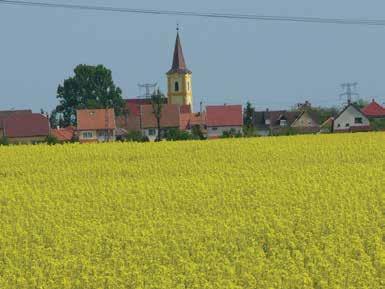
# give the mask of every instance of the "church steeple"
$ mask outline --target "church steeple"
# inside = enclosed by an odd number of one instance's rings
[[[177,28],[177,33],[174,51],[173,57],[173,61],[172,66],[168,73],[191,73],[191,71],[187,69],[184,57],[181,43],[179,33],[179,28]]]
[[[183,52],[180,38],[179,33],[179,27],[177,27],[177,33],[173,57],[172,65],[171,69],[167,72],[168,84],[168,103],[174,104],[185,105],[190,105],[192,109],[192,89],[191,78],[192,72],[187,68]]]

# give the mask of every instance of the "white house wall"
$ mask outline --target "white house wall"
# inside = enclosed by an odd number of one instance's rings
[[[362,127],[369,126],[370,124],[369,120],[360,112],[352,106],[349,106],[334,122],[334,131],[342,130],[346,130],[352,127]],[[358,118],[356,117],[360,117],[362,118],[362,122],[361,124],[355,123],[355,118]]]
[[[220,137],[222,136],[224,132],[228,132],[232,129],[234,129],[236,133],[241,132],[242,132],[242,127],[240,126],[224,126],[220,127],[207,127],[207,134],[208,138],[213,138]]]

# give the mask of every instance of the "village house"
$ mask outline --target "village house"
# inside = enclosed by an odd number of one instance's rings
[[[294,122],[302,113],[298,111],[287,111],[285,110],[271,111],[267,108],[266,111],[258,111],[254,113],[253,118],[253,123],[258,135],[264,136],[271,135],[277,135],[282,134],[288,132],[291,126]]]
[[[243,122],[242,105],[220,105],[216,106],[206,106],[206,118],[207,138],[218,138],[222,136],[226,132],[242,133]]]
[[[50,130],[49,122],[46,116],[36,113],[32,113],[29,109],[24,111],[14,111],[0,112],[0,136],[8,139],[9,143],[20,144],[28,144],[42,142],[49,136]]]
[[[141,131],[143,136],[147,137],[150,141],[155,141],[158,134],[158,129],[157,120],[153,111],[153,105],[140,105],[141,125]],[[160,120],[161,134],[163,135],[167,129],[180,129],[180,124],[181,106],[176,104],[164,104],[162,107]]]
[[[115,130],[116,130],[115,117],[114,109],[84,109],[82,110],[77,110],[77,126],[76,131],[78,135],[79,140],[81,143],[96,142],[100,142],[115,141],[116,137]]]
[[[355,104],[349,102],[347,106],[334,118],[333,125],[333,132],[353,132],[370,131],[371,129],[370,123],[368,118],[364,114]]]
[[[320,128],[318,117],[315,113],[310,110],[305,110],[300,113],[300,114],[294,121],[291,125],[291,128],[293,128],[295,132],[302,133],[315,133],[319,132]]]
[[[384,118],[385,120],[385,108],[379,104],[378,104],[373,98],[371,103],[370,103],[361,110],[367,118],[372,119],[379,119]]]
[[[62,143],[69,142],[73,141],[75,137],[75,132],[76,128],[72,126],[69,126],[65,128],[61,128],[51,129],[51,130],[50,134],[60,142]]]

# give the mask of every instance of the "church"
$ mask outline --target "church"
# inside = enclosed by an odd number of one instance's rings
[[[167,85],[168,91],[167,95],[169,104],[185,105],[193,107],[192,82],[192,72],[187,68],[183,53],[182,47],[179,34],[179,28],[177,28],[177,33],[174,51],[173,58],[172,67],[167,73]]]
[[[190,131],[194,126],[199,126],[202,132],[209,138],[214,138],[219,137],[226,131],[233,130],[239,133],[242,129],[243,122],[241,105],[225,105],[207,106],[204,110],[201,106],[201,111],[194,113],[193,110],[194,104],[193,100],[192,77],[192,71],[188,69],[186,63],[183,52],[179,30],[177,27],[177,31],[171,67],[166,73],[167,83],[167,97],[164,101],[162,108],[160,123],[162,131],[170,129],[177,129],[185,131]],[[157,123],[151,103],[151,98],[142,98],[126,99],[125,102],[124,114],[116,118],[117,127],[126,131],[126,132],[139,131],[150,140],[155,140],[157,133]]]

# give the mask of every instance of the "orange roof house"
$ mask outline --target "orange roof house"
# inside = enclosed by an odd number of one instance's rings
[[[218,106],[206,106],[206,120],[207,132],[208,138],[216,138],[222,136],[224,132],[232,130],[238,133],[242,131],[243,121],[242,105],[222,105]]]
[[[115,140],[115,132],[116,126],[114,109],[84,109],[82,110],[77,110],[77,129],[79,136],[79,142],[101,142]]]
[[[161,130],[165,130],[173,128],[179,129],[181,120],[181,112],[182,106],[175,104],[164,104],[162,108],[161,114],[160,123]],[[143,135],[147,136],[151,141],[155,140],[157,133],[158,128],[157,127],[157,120],[154,114],[153,107],[152,105],[143,105],[140,107],[141,111],[141,127]]]
[[[71,126],[64,128],[51,129],[51,135],[56,138],[59,142],[68,142],[72,141],[74,137],[75,127]]]
[[[365,107],[361,110],[367,118],[385,118],[385,108],[379,104],[373,99],[372,102]]]

